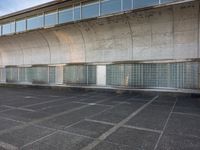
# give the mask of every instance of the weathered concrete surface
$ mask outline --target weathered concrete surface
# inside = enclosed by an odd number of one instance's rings
[[[106,18],[102,18],[80,22],[52,28],[33,31],[15,35],[12,36],[0,37],[0,65],[4,66],[9,65],[21,65],[44,64],[57,64],[77,62],[109,62],[116,61],[139,60],[185,59],[190,58],[199,58],[199,2],[196,1],[177,5],[130,13]]]

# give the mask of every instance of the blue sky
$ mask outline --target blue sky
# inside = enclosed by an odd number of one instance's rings
[[[14,12],[22,10],[28,8],[41,4],[52,1],[54,0],[0,0],[0,16],[1,16]]]

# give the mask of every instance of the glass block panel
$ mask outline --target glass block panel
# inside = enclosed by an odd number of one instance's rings
[[[171,63],[170,66],[170,87],[176,88],[177,86],[177,68],[178,70],[177,65],[176,63]]]
[[[156,64],[143,64],[143,86],[147,88],[150,87],[156,87]]]
[[[87,67],[84,65],[68,65],[64,67],[64,83],[69,84],[87,84]]]
[[[128,87],[131,86],[132,86],[132,64],[125,64],[124,67],[124,78],[125,82],[124,80],[124,85]]]
[[[15,82],[19,81],[18,80],[18,68],[16,67],[7,67],[6,70],[6,82],[10,83]]]
[[[26,80],[26,74],[25,67],[20,67],[19,70],[19,82],[25,82]]]
[[[184,86],[184,80],[185,68],[185,64],[183,63],[177,63],[177,88],[183,88]]]
[[[31,83],[32,81],[32,71],[31,67],[20,67],[19,70],[19,82],[24,83]]]
[[[30,83],[32,82],[33,76],[33,72],[31,67],[27,67],[26,70],[26,81]]]
[[[88,80],[88,84],[96,84],[96,66],[94,65],[90,65],[86,67],[88,67],[88,74],[87,72],[88,76],[88,78],[87,76]]]
[[[107,85],[122,86],[126,85],[125,84],[124,68],[124,64],[113,64],[111,65],[107,65],[106,74],[107,80],[106,78]]]
[[[55,73],[56,67],[54,66],[50,66],[49,69],[49,83],[51,84],[55,84],[55,77],[56,71]]]
[[[38,84],[47,84],[48,82],[48,66],[34,66],[32,69],[32,82]]]
[[[169,64],[165,63],[167,64],[157,64],[156,79],[157,77],[157,87],[168,87],[169,85]]]
[[[0,82],[5,82],[6,80],[6,69],[4,68],[0,68]]]
[[[192,62],[188,63],[185,63],[185,67],[184,78],[185,83],[184,81],[184,88],[189,88],[189,89],[193,88],[194,89],[198,88],[198,63],[196,62]]]
[[[143,64],[139,64],[135,63],[137,64],[132,64],[132,71],[131,76],[132,74],[131,79],[131,86],[134,87],[141,87],[139,88],[143,87]]]

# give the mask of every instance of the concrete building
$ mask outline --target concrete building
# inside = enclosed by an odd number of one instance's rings
[[[200,8],[200,2],[187,0],[67,0],[53,2],[11,14],[0,18],[0,63],[1,67],[0,72],[0,79],[1,83],[29,84],[62,85],[89,86],[139,89],[162,89],[194,91],[198,91],[200,87],[200,64],[199,60],[200,56],[199,42]]]

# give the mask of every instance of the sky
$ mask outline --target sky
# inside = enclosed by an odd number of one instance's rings
[[[11,13],[22,10],[28,8],[39,5],[45,3],[52,1],[54,0],[0,0],[0,16],[1,16]]]

